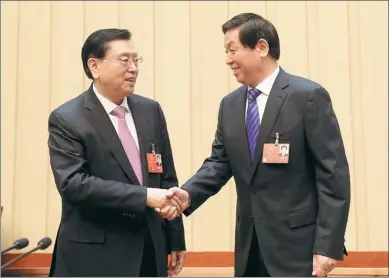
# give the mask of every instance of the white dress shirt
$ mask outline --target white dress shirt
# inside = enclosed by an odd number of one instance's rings
[[[278,65],[274,72],[265,79],[259,84],[255,87],[262,92],[261,93],[256,99],[258,107],[259,112],[260,122],[261,123],[264,112],[268,98],[268,97],[273,86],[276,78],[279,72],[279,68]],[[248,100],[246,97],[246,107],[245,120],[247,115],[247,110]],[[248,87],[248,90],[253,89],[250,87]]]
[[[94,92],[104,108],[110,119],[119,137],[118,122],[118,118],[110,113],[119,105],[117,105],[109,100],[101,94],[98,91],[94,84],[93,83],[93,88]],[[120,106],[122,106],[126,108],[125,119],[130,132],[134,139],[138,150],[139,152],[139,145],[137,133],[133,117],[130,109],[128,105],[127,98],[124,98]]]

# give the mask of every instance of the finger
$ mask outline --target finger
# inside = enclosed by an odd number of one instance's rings
[[[175,195],[173,196],[168,199],[170,203],[174,202],[174,203],[180,207],[181,207],[181,203],[182,203],[180,199]]]
[[[312,276],[318,276],[319,266],[318,268],[319,264],[317,260],[317,257],[315,256],[313,256],[313,263]]]
[[[173,198],[169,200],[170,204],[171,205],[176,207],[180,214],[181,212],[182,214],[181,207],[181,202],[179,200],[177,201],[178,198],[175,195]]]
[[[177,196],[173,196],[173,199],[176,201],[179,206],[180,211],[182,212],[183,208],[183,203]]]
[[[173,220],[178,217],[179,214],[178,213],[176,209],[174,212],[170,217],[166,218],[168,220]]]
[[[161,214],[165,216],[166,215],[167,215],[170,210],[171,206],[169,205],[167,206],[163,206],[165,207],[161,208]]]
[[[176,210],[175,213],[171,216],[173,217],[171,217],[166,220],[172,220],[176,219],[179,215]]]
[[[174,219],[177,214],[176,211],[177,213],[177,208],[173,206],[171,206],[169,211],[168,212],[165,216],[166,219],[170,220]]]
[[[160,208],[154,208],[154,211],[158,213],[160,217],[161,216],[163,219],[164,217],[164,215],[162,213]]]
[[[319,269],[318,265],[314,265],[313,267],[312,276],[316,276],[319,277],[321,272],[320,267]]]
[[[164,218],[166,218],[166,216],[168,213],[170,209],[170,206],[166,207],[164,207],[160,209],[159,215]]]
[[[158,210],[154,210],[159,214],[160,217],[170,220],[172,219],[168,219],[168,217],[166,213],[162,213],[161,210],[157,211]]]
[[[176,212],[172,215],[174,216],[168,216],[167,214],[163,214],[161,211],[156,211],[159,215],[159,216],[168,220],[171,220],[175,218],[176,216],[177,218],[177,214]]]
[[[175,267],[177,263],[177,253],[173,251],[171,254],[171,263],[172,267]]]
[[[316,271],[316,276],[319,277],[324,277],[325,275],[325,269],[321,266],[317,268]]]
[[[184,265],[184,256],[182,255],[180,256],[179,256],[177,261],[177,265],[174,270],[174,275],[178,275],[181,271]]]
[[[174,273],[173,272],[173,267],[172,267],[170,262],[168,269],[168,276],[171,277],[172,277]]]
[[[171,277],[174,275],[173,271],[173,267],[172,269],[171,265],[169,265],[168,272],[168,276]]]
[[[312,276],[317,276],[316,267],[316,261],[314,257],[313,261],[312,270]]]
[[[170,259],[168,267],[168,275],[169,277],[173,276],[174,273],[173,272],[174,267],[173,267],[172,263],[173,265],[173,253],[175,252],[172,252],[171,256],[170,254]]]

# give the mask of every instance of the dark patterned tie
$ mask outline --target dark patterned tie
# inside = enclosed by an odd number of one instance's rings
[[[253,160],[254,155],[256,146],[256,142],[258,137],[260,127],[260,123],[258,107],[256,99],[259,95],[261,93],[258,89],[254,88],[255,89],[250,89],[248,92],[248,103],[246,119],[246,129],[248,142],[249,152],[251,160]]]

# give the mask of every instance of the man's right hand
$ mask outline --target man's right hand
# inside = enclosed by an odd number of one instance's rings
[[[181,210],[182,205],[180,199],[172,194],[171,192],[165,189],[153,188],[147,188],[147,193],[146,206],[153,208],[160,214],[163,213],[164,217],[170,220],[175,218],[182,213],[182,208]]]
[[[188,192],[178,187],[173,187],[168,190],[168,192],[169,192],[167,196],[170,200],[175,200],[180,204],[180,208],[177,212],[180,214],[186,209],[189,207],[190,203],[190,197]],[[158,212],[160,216],[169,220],[171,220],[177,217],[178,216],[174,214],[171,214],[169,210],[165,208],[155,208],[156,212]]]

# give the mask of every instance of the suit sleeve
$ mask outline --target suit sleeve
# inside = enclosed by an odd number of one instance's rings
[[[212,144],[212,151],[210,156],[204,160],[203,164],[193,177],[188,180],[181,188],[185,190],[189,193],[191,201],[190,205],[184,213],[187,217],[198,208],[209,198],[219,192],[232,176],[232,172],[228,157],[225,149],[223,137],[222,112],[223,114],[223,99],[222,101],[219,110],[217,127],[214,140]]]
[[[341,133],[337,119],[333,110],[329,94],[324,88],[320,87],[313,92],[309,97],[307,102],[305,123],[307,141],[316,163],[315,167],[317,191],[318,195],[318,210],[316,236],[313,249],[313,253],[322,255],[339,260],[343,258],[344,239],[348,218],[350,203],[350,181],[349,168]]]
[[[158,111],[160,122],[161,147],[162,161],[164,172],[162,175],[161,188],[168,189],[175,186],[178,186],[178,181],[176,173],[170,140],[166,122],[164,114],[159,104],[158,105]],[[167,229],[167,234],[169,242],[169,247],[171,251],[186,251],[184,224],[181,216],[173,220],[166,220],[165,218]]]
[[[104,180],[89,173],[88,170],[88,162],[85,155],[85,148],[84,143],[76,129],[70,126],[59,113],[54,111],[50,114],[48,125],[49,137],[48,142],[50,161],[51,167],[58,190],[61,196],[68,202],[82,207],[91,208],[101,208],[118,209],[124,212],[133,213],[141,213],[145,211],[147,193],[146,188],[110,180]]]

